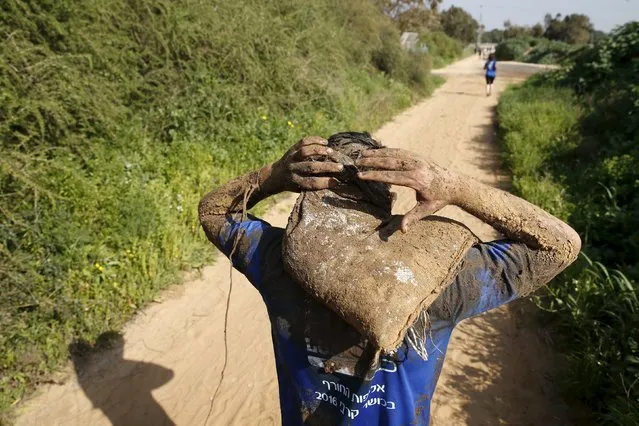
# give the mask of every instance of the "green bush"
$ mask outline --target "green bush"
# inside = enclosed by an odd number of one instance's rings
[[[496,58],[499,60],[511,60],[531,63],[550,64],[557,64],[562,63],[568,60],[574,52],[580,50],[580,47],[566,43],[557,41],[553,41],[543,38],[520,37],[507,39],[497,45],[496,52]]]
[[[507,39],[497,45],[495,52],[496,59],[503,61],[520,61],[531,47],[531,39],[521,37],[523,38],[513,38]]]
[[[556,89],[551,87],[539,86],[535,84],[540,79],[533,79],[526,85],[511,89],[498,105],[499,124],[503,134],[502,141],[505,147],[505,160],[515,176],[535,175],[550,155],[562,152],[572,147],[570,137],[576,130],[578,114],[574,107],[575,100],[570,89]]]
[[[575,53],[570,66],[558,72],[533,78],[520,87],[508,90],[500,100],[498,111],[505,158],[513,172],[516,191],[525,198],[540,205],[570,223],[580,234],[584,243],[584,253],[580,262],[556,280],[538,300],[541,307],[551,312],[563,336],[558,340],[569,361],[564,383],[569,396],[580,400],[595,411],[598,423],[624,425],[639,424],[639,131],[639,61],[639,23],[630,23],[615,30],[610,37]]]
[[[386,17],[368,0],[338,1],[267,0],[256,7],[247,1],[211,2],[188,0],[6,0],[0,4],[0,181],[0,291],[0,417],[36,382],[43,380],[67,358],[67,344],[78,337],[90,341],[104,331],[118,329],[128,317],[170,283],[178,281],[179,270],[210,262],[212,252],[200,231],[195,209],[203,192],[237,174],[274,159],[289,145],[305,134],[328,135],[338,130],[373,128],[433,89],[433,82],[427,74],[427,57],[410,57],[400,49],[398,35]]]
[[[532,44],[533,48],[524,55],[522,59],[523,62],[545,64],[557,64],[564,63],[572,57],[573,53],[581,49],[581,47],[558,41],[554,41],[543,39],[536,39],[538,43]]]
[[[460,41],[450,37],[443,32],[437,31],[433,31],[420,34],[420,40],[428,49],[428,54],[431,59],[433,68],[441,68],[455,61],[463,56],[464,49],[462,44]]]
[[[618,94],[609,91],[622,91],[623,96],[630,96],[634,101],[639,95],[637,91],[637,73],[639,69],[639,22],[631,22],[613,31],[610,37],[604,38],[595,46],[584,50],[578,59],[569,67],[564,76],[565,84],[570,85],[579,93],[591,93],[599,95],[614,95],[613,98],[617,98]],[[636,129],[635,126],[628,130]]]
[[[387,27],[381,34],[379,46],[376,46],[372,53],[372,60],[377,69],[386,74],[393,77],[397,77],[403,73],[403,65],[404,53],[398,41],[399,39],[399,31],[392,27]]]
[[[637,424],[639,411],[639,399],[634,385],[639,377],[639,291],[636,283],[620,271],[609,268],[583,254],[577,265],[571,267],[559,282],[548,287],[548,294],[540,298],[540,307],[555,314],[556,324],[560,333],[570,337],[569,341],[559,343],[559,347],[567,353],[568,365],[563,381],[567,395],[588,404],[595,410],[598,416],[598,423],[625,425]]]

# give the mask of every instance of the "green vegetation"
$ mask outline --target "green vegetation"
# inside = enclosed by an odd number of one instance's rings
[[[464,48],[461,42],[448,36],[444,33],[439,31],[433,31],[420,34],[420,41],[428,47],[428,55],[431,59],[433,68],[441,68],[461,58],[464,54]]]
[[[543,38],[523,37],[519,37],[505,40],[498,45],[495,53],[498,60],[511,60],[531,63],[550,64],[559,64],[571,58],[580,47],[563,42],[550,40]]]
[[[547,64],[563,64],[571,60],[582,47],[577,46],[558,41],[552,41],[545,39],[539,39],[524,56],[521,61],[530,63]]]
[[[521,60],[531,48],[531,38],[512,38],[514,39],[509,39],[497,45],[495,53],[497,60],[507,61],[516,60]]]
[[[283,0],[261,2],[258,8],[245,1],[145,0],[7,0],[0,4],[0,183],[2,190],[0,208],[0,418],[37,382],[45,379],[67,358],[67,344],[77,337],[91,341],[104,331],[118,329],[136,310],[155,297],[160,289],[178,280],[179,270],[210,262],[212,252],[199,229],[196,210],[201,194],[231,177],[276,158],[281,151],[305,134],[327,135],[343,129],[372,129],[434,88],[425,55],[404,53],[399,44],[399,32],[371,1]]]
[[[453,7],[441,13],[437,9],[442,0],[430,0],[426,1],[412,0],[375,0],[379,7],[392,21],[401,32],[414,32],[419,33],[421,46],[414,46],[418,50],[423,50],[428,52],[433,68],[441,68],[463,57],[465,53],[463,43],[467,42],[468,32],[475,31],[478,24],[467,12],[460,8]],[[466,27],[470,25],[470,30]]]
[[[602,31],[595,30],[588,16],[580,14],[572,14],[564,16],[558,14],[554,17],[547,13],[544,18],[544,24],[538,23],[532,26],[527,26],[515,25],[510,20],[504,21],[504,29],[493,29],[482,34],[482,38],[484,42],[500,43],[506,40],[516,38],[543,38],[547,40],[556,41],[577,45],[581,45],[598,41],[606,36]]]
[[[572,14],[564,16],[558,14],[553,18],[549,13],[544,18],[545,30],[544,35],[547,39],[552,40],[559,41],[571,44],[585,44],[589,42],[593,36],[594,28],[588,16],[581,14]]]
[[[441,21],[442,31],[450,37],[457,39],[464,43],[474,43],[477,38],[477,31],[479,27],[479,23],[472,17],[472,15],[462,8],[456,6],[452,6],[441,13]]]
[[[619,28],[608,38],[577,53],[572,65],[563,70],[531,79],[520,87],[508,89],[497,108],[505,158],[513,173],[514,187],[517,193],[569,222],[580,234],[584,242],[584,254],[578,263],[557,279],[538,300],[539,305],[549,312],[558,325],[558,343],[569,359],[565,382],[567,394],[593,408],[597,415],[597,424],[639,425],[639,55],[639,23],[633,22]]]
[[[557,64],[564,63],[575,55],[583,45],[602,39],[605,34],[595,30],[588,16],[579,14],[571,14],[563,17],[559,14],[553,17],[548,13],[544,19],[544,24],[537,24],[533,26],[522,26],[514,25],[509,21],[504,22],[504,30],[494,29],[484,34],[483,39],[488,42],[499,43],[496,50],[497,60],[514,60],[532,63],[549,64]]]
[[[443,0],[374,0],[385,14],[391,18],[400,31],[420,32],[435,31],[440,29],[440,15],[438,11],[438,5]]]

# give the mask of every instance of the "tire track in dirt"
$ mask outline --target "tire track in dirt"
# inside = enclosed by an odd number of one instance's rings
[[[69,366],[66,383],[43,386],[33,398],[21,406],[17,425],[130,425],[153,424],[203,425],[210,407],[210,399],[219,380],[223,358],[223,320],[229,281],[229,262],[220,258],[183,285],[174,287],[163,294],[161,303],[152,304],[127,325],[124,332],[124,347],[106,351],[79,368],[77,374]],[[432,407],[433,425],[566,424],[566,409],[555,394],[551,380],[555,360],[523,303],[517,303],[462,323],[454,333]],[[410,149],[441,164],[491,185],[505,187],[509,181],[501,170],[493,132],[494,106],[505,83],[520,80],[539,68],[526,65],[501,64],[494,97],[485,97],[480,61],[473,56],[438,72],[447,76],[447,81],[433,96],[401,114],[374,134],[387,145]],[[229,358],[227,372],[208,423],[212,425],[247,424],[274,425],[280,423],[278,392],[268,318],[260,296],[240,274],[233,272],[234,287],[229,315]],[[490,240],[498,236],[493,229],[457,208],[447,207],[441,213],[461,220],[483,239]],[[279,202],[265,217],[275,225],[284,227],[294,199],[289,196]],[[397,210],[406,211],[414,201],[409,191],[400,191]]]

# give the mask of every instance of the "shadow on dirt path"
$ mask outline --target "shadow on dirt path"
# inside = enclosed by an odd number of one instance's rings
[[[538,362],[555,360],[548,344],[548,336],[540,329],[534,306],[527,299],[513,303],[505,309],[499,309],[466,322],[456,330],[455,340],[460,352],[447,357],[447,377],[438,389],[439,406],[437,412],[438,424],[454,425],[463,424],[472,426],[505,424],[516,425],[569,425],[570,410],[557,393],[556,373],[558,365]],[[463,394],[462,402],[454,406],[444,403],[448,399],[459,400]]]
[[[475,133],[478,133],[468,142],[469,148],[474,152],[474,156],[469,162],[480,171],[489,174],[494,174],[498,176],[493,185],[503,190],[510,190],[512,185],[508,176],[502,169],[502,160],[497,150],[497,144],[495,141],[497,133],[497,127],[495,123],[491,122],[486,124],[477,125]],[[489,108],[491,116],[496,116],[496,107]]]
[[[162,407],[153,397],[151,391],[169,382],[173,377],[173,371],[152,363],[128,360],[124,358],[124,339],[121,334],[114,332],[106,332],[99,336],[94,347],[82,340],[76,341],[69,345],[69,351],[78,382],[83,392],[95,408],[101,410],[113,426],[126,426],[149,425],[167,426],[175,424]],[[124,412],[121,405],[127,401],[136,401],[132,408]]]

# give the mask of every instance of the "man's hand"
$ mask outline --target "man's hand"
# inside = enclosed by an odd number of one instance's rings
[[[302,139],[287,151],[280,160],[262,169],[261,174],[263,179],[262,186],[268,193],[277,193],[283,191],[299,192],[306,190],[320,190],[336,187],[340,182],[334,177],[343,171],[343,165],[334,161],[334,151],[328,147],[328,141],[318,136],[310,136]],[[331,158],[332,161],[324,161]]]
[[[436,212],[454,200],[455,188],[455,176],[447,170],[437,165],[418,158],[414,153],[399,149],[377,149],[362,151],[362,158],[356,161],[356,166],[361,169],[373,169],[368,171],[363,171],[358,174],[359,179],[379,182],[413,188],[416,192],[417,205],[403,216],[401,226],[402,232],[407,232],[409,225]]]
[[[536,206],[507,192],[485,185],[470,178],[454,173],[434,164],[418,158],[411,152],[393,149],[366,150],[356,163],[357,167],[365,170],[358,173],[361,179],[381,182],[413,188],[416,192],[417,206],[405,215],[402,222],[402,230],[406,230],[409,224],[433,213],[448,204],[453,204],[490,225],[503,234],[506,238],[526,244],[532,251],[533,265],[544,284],[562,270],[576,258],[580,250],[581,242],[578,234],[568,225]]]
[[[202,199],[199,205],[199,217],[204,230],[210,241],[222,250],[220,237],[222,229],[229,223],[229,215],[242,213],[253,207],[258,202],[268,197],[284,191],[298,192],[307,190],[311,191],[331,188],[337,186],[339,182],[336,177],[343,171],[343,165],[337,162],[337,154],[330,149],[326,140],[319,137],[306,137],[289,149],[280,160],[232,180],[206,194]]]

